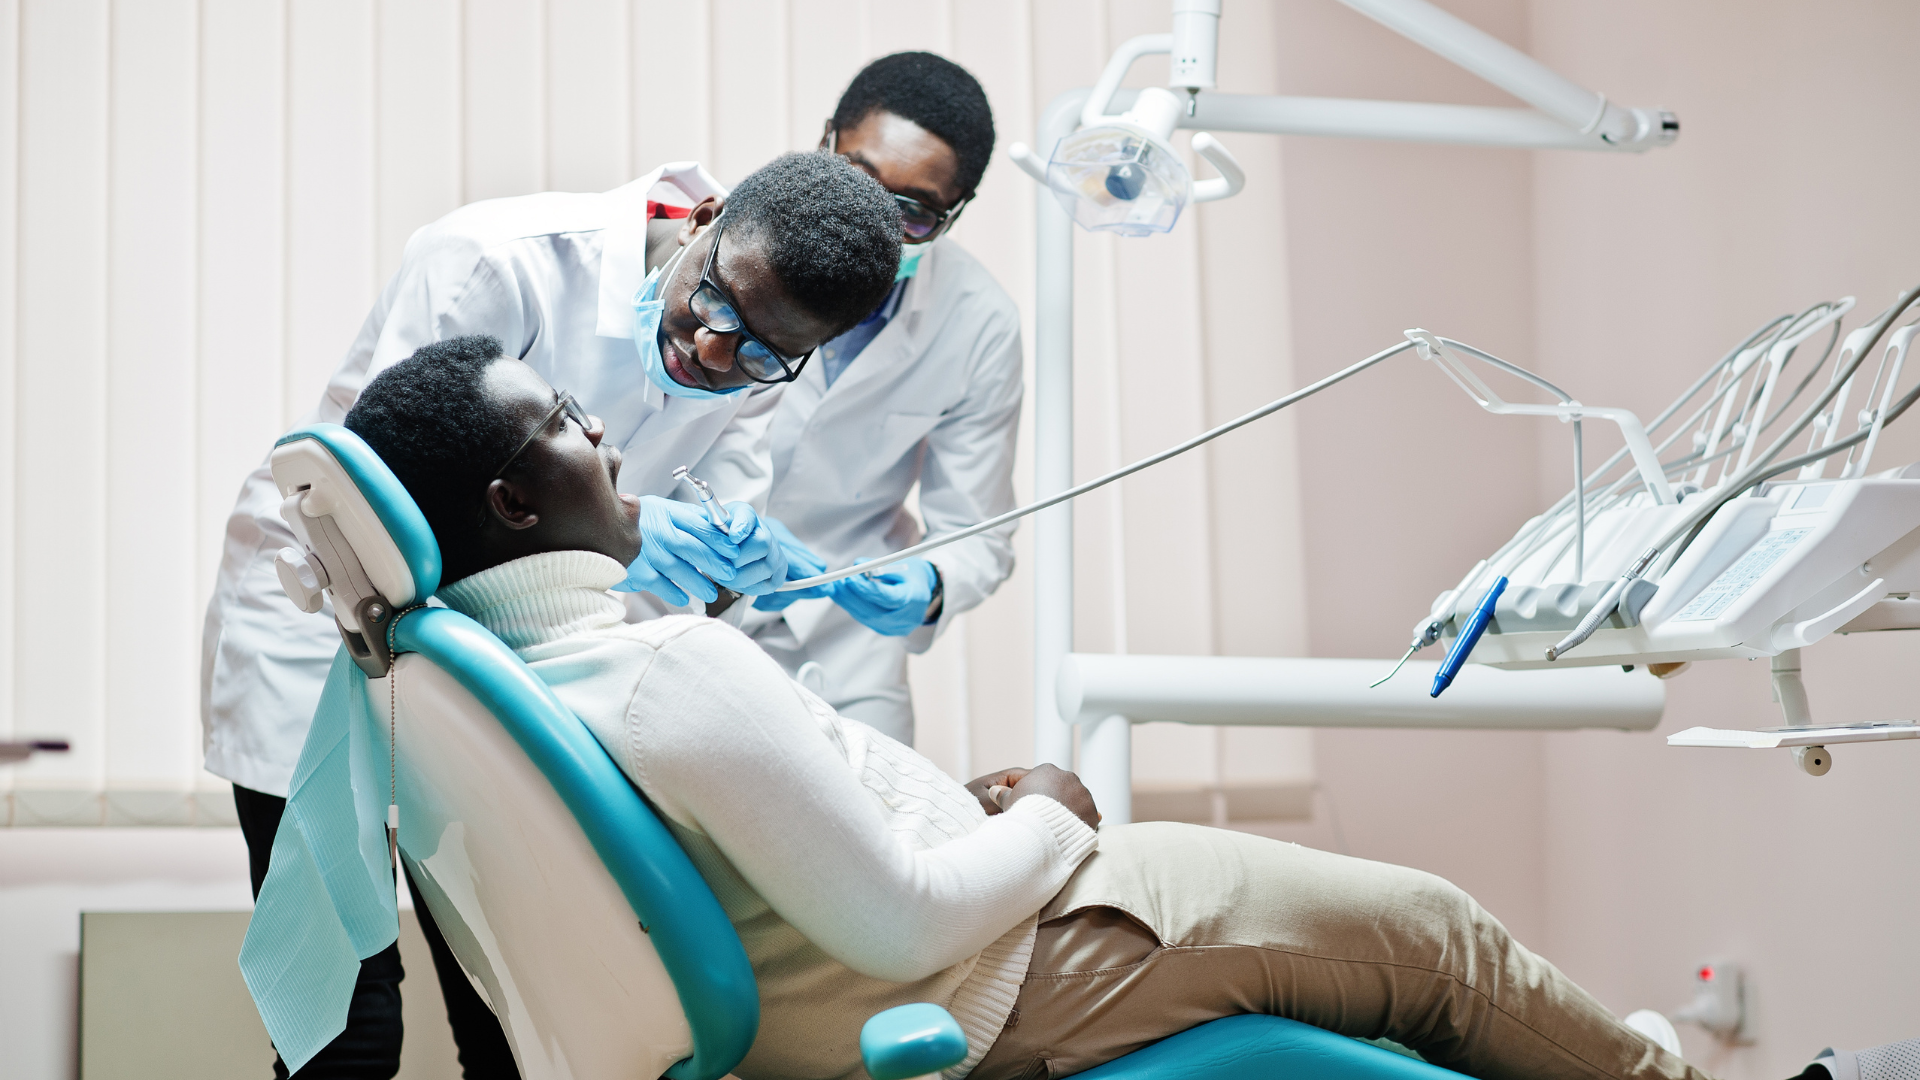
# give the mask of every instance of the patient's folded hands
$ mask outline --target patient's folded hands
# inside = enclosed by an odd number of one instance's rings
[[[977,798],[988,815],[996,815],[1011,807],[1018,799],[1028,795],[1044,795],[1054,799],[1091,828],[1098,828],[1101,816],[1090,793],[1076,774],[1049,764],[1043,764],[1033,769],[1013,768],[996,771],[968,782],[965,786]],[[1011,789],[1008,793],[995,798],[994,788]]]

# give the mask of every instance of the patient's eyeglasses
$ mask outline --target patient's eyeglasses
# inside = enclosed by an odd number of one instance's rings
[[[556,400],[552,408],[526,437],[487,482],[489,488],[493,481],[501,478],[517,461],[537,437],[551,425],[555,419],[563,414],[579,426],[583,432],[590,429],[589,416],[568,391],[556,391]],[[483,526],[486,520],[486,509],[483,504],[481,519]]]

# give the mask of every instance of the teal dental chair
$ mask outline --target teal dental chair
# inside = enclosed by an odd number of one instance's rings
[[[345,427],[318,423],[282,438],[270,460],[286,518],[303,547],[282,549],[275,564],[286,592],[301,609],[317,613],[329,597],[349,656],[368,674],[373,707],[384,718],[392,701],[400,853],[462,968],[498,1017],[525,1080],[718,1079],[742,1061],[756,1036],[759,1008],[752,970],[726,915],[673,837],[591,734],[504,643],[451,609],[419,606],[438,588],[441,556],[425,519],[379,457]],[[1204,1024],[1080,1075],[1091,1080],[1458,1080],[1457,1074],[1390,1051],[1282,1018],[1245,1014]],[[884,1011],[865,1024],[859,1045],[871,1080],[899,1080],[936,1073],[963,1060],[967,1044],[955,1021],[937,1005],[917,1004]]]

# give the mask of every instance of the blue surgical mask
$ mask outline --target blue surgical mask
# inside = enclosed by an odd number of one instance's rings
[[[895,280],[898,282],[914,276],[926,245],[902,245],[900,264]]]
[[[657,294],[688,249],[683,247],[669,262],[648,276],[633,302],[634,315],[633,340],[649,380],[667,395],[692,399],[709,400],[725,397],[748,387],[743,386],[724,391],[714,391],[683,385],[672,378],[665,369],[659,338],[660,326],[664,311],[664,299]]]

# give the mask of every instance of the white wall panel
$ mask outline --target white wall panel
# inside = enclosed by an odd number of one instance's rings
[[[867,0],[862,6],[865,26],[863,45],[867,59],[904,51],[930,51],[949,54],[952,44],[953,0]],[[852,11],[828,22],[843,24]]]
[[[197,13],[194,0],[120,0],[113,5],[111,32],[106,399],[104,408],[106,553],[104,769],[116,786],[185,792],[194,774],[199,740],[194,738],[199,590],[193,573],[155,573],[156,567],[191,567],[195,554],[195,493],[198,480],[190,466],[158,476],[155,468],[197,423],[195,364],[196,249]],[[189,824],[182,799],[130,794],[118,805],[109,793],[109,822]]]
[[[282,3],[259,0],[203,0],[200,15],[199,248],[197,436],[200,484],[195,571],[202,605],[211,591],[228,516],[243,477],[263,460],[274,438],[284,430],[284,325],[287,287],[285,106],[286,16]]]
[[[631,95],[630,122],[632,126],[629,174],[636,177],[665,162],[695,160],[712,164],[711,21],[713,17],[710,0],[634,0],[629,26]]]
[[[775,156],[792,148],[788,139],[792,121],[789,75],[793,58],[788,37],[788,0],[712,0],[713,19],[710,57],[712,116],[709,168],[729,187]]]
[[[814,147],[822,136],[824,123],[832,114],[847,83],[876,53],[867,46],[868,5],[836,0],[789,0],[791,71],[790,129],[786,148],[798,150]]]
[[[547,186],[546,141],[545,4],[538,0],[467,0],[464,18],[464,202],[539,191]]]
[[[553,0],[547,11],[548,135],[546,187],[564,191],[604,191],[630,180],[628,173],[631,125],[629,4],[627,0]]]
[[[376,292],[374,277],[374,0],[293,0],[289,8],[287,88],[287,212],[288,275],[284,420],[290,422],[310,411],[359,327]]]
[[[13,75],[0,81],[0,390],[9,406],[0,409],[0,688],[15,685],[16,605],[16,475],[18,459],[17,384],[18,191],[19,45],[19,0],[0,0],[0,67]],[[16,738],[14,693],[0,691],[0,739]],[[11,803],[5,794],[12,789],[12,770],[0,770],[0,825],[11,819]]]
[[[20,264],[30,269],[19,281],[15,444],[25,451],[17,466],[17,506],[30,508],[17,539],[15,708],[20,727],[72,740],[73,753],[41,756],[16,772],[15,820],[97,820],[105,670],[105,442],[100,433],[78,429],[63,402],[86,402],[87,414],[99,416],[105,393],[109,17],[106,0],[28,0],[21,17],[19,220]]]
[[[462,204],[463,114],[462,12],[459,0],[381,0],[377,14],[375,284],[383,286],[397,269],[406,240],[419,228]]]

